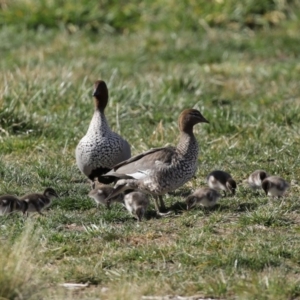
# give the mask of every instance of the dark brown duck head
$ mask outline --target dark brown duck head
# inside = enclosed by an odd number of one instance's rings
[[[95,82],[94,86],[94,90],[93,95],[95,99],[95,103],[96,109],[98,109],[102,112],[104,112],[104,110],[108,102],[108,91],[106,83],[102,80],[99,80]]]
[[[193,126],[199,123],[209,123],[199,111],[195,109],[185,109],[180,115],[178,121],[178,123],[180,131],[187,133],[191,133],[193,130]]]

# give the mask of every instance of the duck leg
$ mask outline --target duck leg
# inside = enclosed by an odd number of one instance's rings
[[[160,211],[158,203],[158,196],[154,196],[154,203],[156,212],[159,213]]]
[[[161,195],[159,196],[154,196],[154,203],[156,212],[159,213],[162,211],[166,211],[166,207],[163,200],[162,196]]]
[[[166,211],[166,207],[163,200],[163,196],[161,195],[159,196],[158,196],[160,204],[160,207],[162,211]]]

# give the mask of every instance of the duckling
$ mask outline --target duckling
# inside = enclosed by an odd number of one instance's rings
[[[103,80],[97,80],[94,85],[94,94],[93,92],[95,106],[95,110],[86,135],[81,139],[76,148],[75,152],[77,165],[80,171],[88,177],[92,182],[96,178],[103,183],[107,184],[113,182],[113,178],[104,178],[100,179],[101,175],[106,173],[111,170],[113,166],[131,157],[131,152],[129,143],[119,135],[111,130],[104,113],[106,107],[108,102],[108,90],[106,84]]]
[[[149,204],[149,200],[147,195],[141,192],[135,191],[137,192],[132,192],[125,195],[124,200],[125,206],[128,211],[135,217],[139,220],[137,221],[142,221],[142,219],[147,209]]]
[[[22,211],[24,215],[28,207],[28,204],[25,202],[19,200],[16,196],[10,195],[4,195],[0,197],[0,215],[3,215],[18,211]]]
[[[232,195],[235,195],[235,192],[237,185],[235,181],[229,173],[220,170],[216,170],[212,172],[207,176],[207,182],[210,188],[224,191],[224,196],[226,196],[226,191],[228,191],[232,193]]]
[[[42,215],[45,215],[40,211],[50,206],[53,198],[58,198],[58,196],[56,192],[53,188],[46,188],[43,194],[35,193],[29,194],[24,196],[20,198],[20,200],[25,202],[28,206],[26,210],[27,216],[29,212],[37,212]]]
[[[114,190],[114,188],[108,185],[103,184],[96,181],[95,181],[93,185],[93,189],[89,192],[88,196],[93,199],[94,199],[98,208],[99,204],[105,205],[108,208],[110,208],[110,203],[113,202],[123,202],[123,193],[120,194],[110,199],[110,201],[106,201],[106,199]]]
[[[188,210],[198,205],[204,206],[205,207],[210,207],[215,206],[218,200],[221,196],[219,192],[214,189],[206,187],[204,188],[200,188],[196,190],[190,195],[186,198],[187,210]]]
[[[269,176],[266,171],[262,170],[257,170],[250,174],[247,180],[248,184],[249,184],[250,188],[255,189],[260,189],[262,186],[262,181]]]
[[[155,207],[157,212],[160,212],[160,209],[165,210],[165,204],[161,196],[180,187],[193,177],[197,169],[197,165],[199,149],[197,141],[193,133],[193,126],[199,123],[209,123],[199,111],[194,109],[186,109],[179,116],[178,122],[180,133],[179,142],[175,148],[171,146],[151,149],[141,154],[135,156],[113,167],[111,171],[101,176],[112,178],[117,181],[114,187],[114,191],[107,199],[107,200],[126,190],[138,190],[151,195],[155,196]],[[158,204],[158,199],[160,202],[160,208]]]
[[[265,191],[266,195],[272,196],[273,197],[277,197],[279,198],[283,196],[288,188],[289,188],[289,184],[282,178],[277,176],[270,176],[266,178],[265,178],[262,183],[262,189]]]

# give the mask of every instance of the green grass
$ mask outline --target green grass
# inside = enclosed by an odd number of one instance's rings
[[[199,5],[194,1],[185,1],[180,4],[174,1],[80,1],[46,1],[17,0],[0,2],[0,192],[21,195],[51,186],[61,195],[47,212],[45,218],[33,215],[25,221],[19,214],[0,218],[0,299],[135,299],[148,296],[180,295],[230,299],[300,299],[299,185],[292,185],[284,200],[270,200],[261,193],[251,191],[241,183],[255,169],[261,168],[292,181],[300,178],[299,134],[300,112],[299,5],[296,1],[204,1]],[[89,184],[76,167],[74,153],[76,145],[86,131],[93,112],[92,90],[94,81],[101,78],[107,82],[111,94],[106,114],[111,127],[131,142],[133,155],[154,147],[177,143],[178,136],[177,119],[181,109],[192,107],[198,108],[211,123],[196,126],[195,131],[201,150],[196,177],[173,194],[165,197],[167,205],[174,208],[176,215],[168,218],[155,219],[154,204],[150,208],[146,220],[139,224],[120,206],[116,205],[110,210],[98,209],[88,196]],[[230,172],[239,184],[236,197],[222,198],[216,208],[185,211],[184,195],[205,184],[205,175],[217,168]],[[75,291],[66,290],[59,285],[66,282],[89,283],[89,287]]]

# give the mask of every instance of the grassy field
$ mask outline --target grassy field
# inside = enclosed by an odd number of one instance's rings
[[[26,219],[17,214],[0,217],[0,299],[143,299],[149,299],[153,296],[179,295],[218,299],[300,299],[300,204],[299,200],[300,91],[300,8],[297,1],[196,1],[188,0],[177,3],[171,0],[141,1],[79,1],[65,1],[1,0],[0,8],[0,193],[23,194],[42,190],[50,185],[61,195],[43,217],[33,215]],[[106,114],[111,127],[131,142],[133,155],[154,147],[177,143],[178,136],[177,117],[184,108],[198,108],[211,123],[194,127],[201,150],[196,178],[172,194],[165,196],[166,203],[176,214],[168,218],[155,219],[153,202],[145,220],[139,224],[117,203],[111,210],[99,209],[87,195],[90,188],[87,180],[76,167],[74,153],[76,145],[86,131],[93,112],[92,90],[94,81],[101,78],[107,82],[111,94]],[[184,197],[196,188],[206,185],[205,176],[214,169],[229,171],[239,184],[236,197],[222,198],[216,208],[185,211]],[[293,184],[284,200],[270,200],[262,193],[251,191],[241,182],[258,167],[281,176]],[[65,290],[60,283],[89,283],[87,288],[74,291]]]

